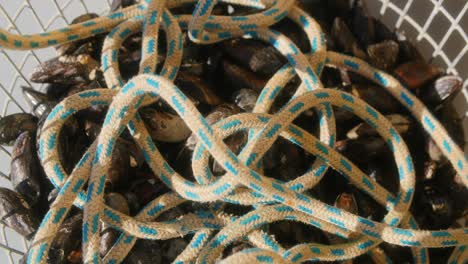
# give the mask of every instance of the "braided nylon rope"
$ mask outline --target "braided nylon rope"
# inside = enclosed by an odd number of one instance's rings
[[[325,64],[339,66],[355,72],[379,84],[409,110],[435,141],[468,186],[468,169],[467,158],[425,106],[393,77],[358,59],[326,50],[324,36],[316,22],[290,0],[279,1],[227,0],[222,2],[253,7],[263,11],[247,16],[211,16],[216,0],[199,0],[193,14],[173,16],[170,9],[196,0],[146,1],[109,15],[49,33],[30,36],[19,36],[0,30],[0,46],[11,49],[31,49],[47,47],[108,32],[102,51],[102,68],[109,89],[90,90],[68,97],[55,107],[45,122],[40,140],[41,162],[51,181],[60,191],[36,234],[29,253],[28,263],[46,263],[49,249],[62,222],[73,204],[84,210],[83,231],[83,250],[85,263],[120,263],[132,248],[137,238],[166,239],[194,234],[189,246],[176,258],[175,263],[214,263],[232,241],[247,238],[256,248],[239,252],[225,259],[224,263],[238,263],[242,261],[289,263],[311,260],[345,260],[370,252],[383,241],[404,246],[411,246],[415,263],[429,263],[427,247],[457,246],[449,260],[457,264],[467,259],[468,228],[433,231],[420,230],[408,212],[415,188],[415,174],[411,157],[402,138],[381,114],[358,98],[336,90],[325,89],[318,79]],[[261,40],[274,46],[288,59],[288,63],[271,78],[259,97],[252,114],[239,114],[220,121],[211,127],[190,101],[173,83],[181,63],[183,46],[181,29],[186,29],[192,41],[202,44],[213,43],[236,37],[247,37]],[[152,170],[173,192],[162,195],[151,202],[134,217],[123,214],[105,205],[103,198],[104,185],[115,142],[126,127],[142,150],[146,161]],[[334,149],[335,127],[332,106],[341,107],[353,113],[375,128],[392,150],[399,170],[400,189],[395,197]],[[142,107],[150,104],[161,98],[175,109],[179,116],[199,138],[191,161],[196,183],[184,179],[166,161],[156,147],[137,112]],[[326,204],[303,193],[312,188],[321,180],[329,165],[387,209],[388,213],[381,224]],[[110,105],[101,133],[69,175],[65,173],[59,158],[56,140],[66,120],[75,113],[95,105]],[[280,135],[318,158],[307,173],[289,182],[283,182],[263,175],[261,158]],[[357,232],[358,237],[347,243],[331,245],[301,244],[286,250],[260,227],[279,220],[298,221],[344,237]],[[126,83],[120,76],[118,64],[118,51],[126,37],[143,30],[143,42],[140,74]],[[309,38],[311,51],[304,55],[287,37],[267,28],[286,16],[302,27]],[[187,201],[212,202],[208,210],[191,213],[170,222],[155,222],[157,216]],[[320,117],[320,140],[291,122],[301,113],[315,107]],[[297,74],[303,82],[291,99],[277,114],[268,114],[277,94]],[[99,257],[100,220],[122,232],[119,239],[103,259]],[[241,130],[249,130],[249,141],[239,155],[232,153],[222,139]],[[217,201],[255,206],[254,210],[240,217],[226,215]],[[161,71],[156,74],[158,32],[160,27],[165,31],[167,42],[166,60]],[[211,155],[227,172],[225,176],[215,178],[207,166]]]

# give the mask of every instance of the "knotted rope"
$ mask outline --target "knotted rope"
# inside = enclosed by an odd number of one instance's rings
[[[60,192],[44,218],[29,251],[28,263],[46,263],[49,249],[59,228],[72,205],[83,209],[83,250],[85,263],[120,263],[134,246],[136,238],[165,239],[194,234],[189,246],[176,258],[175,263],[212,263],[220,257],[224,248],[236,240],[246,238],[257,248],[239,252],[225,259],[223,263],[238,263],[242,261],[289,263],[311,260],[345,260],[370,252],[382,242],[411,247],[415,263],[428,263],[427,247],[457,246],[450,260],[461,261],[467,256],[465,248],[468,243],[468,228],[434,231],[420,230],[409,212],[415,186],[415,174],[411,157],[403,139],[380,113],[360,99],[334,89],[324,89],[319,77],[325,64],[338,66],[357,73],[380,85],[409,110],[434,140],[468,187],[468,169],[467,158],[425,106],[393,77],[354,57],[326,51],[324,36],[316,21],[297,6],[294,1],[222,0],[221,2],[252,7],[263,11],[249,16],[212,16],[211,11],[218,0],[198,0],[193,14],[173,16],[170,9],[196,0],[146,1],[114,13],[52,32],[29,36],[19,36],[0,30],[0,46],[11,49],[28,49],[43,48],[108,32],[103,48],[101,63],[109,89],[90,90],[68,97],[56,106],[46,119],[40,139],[41,162],[50,180]],[[181,63],[183,47],[181,28],[186,29],[192,41],[202,44],[213,43],[236,37],[254,38],[271,44],[287,58],[288,63],[271,78],[259,97],[253,113],[236,114],[210,126],[190,101],[173,83]],[[104,185],[116,140],[126,127],[142,150],[146,161],[155,174],[172,190],[151,202],[134,217],[123,214],[104,204]],[[399,173],[400,187],[396,197],[386,190],[333,148],[335,141],[335,121],[331,106],[340,107],[352,112],[377,130],[393,152]],[[173,107],[199,139],[192,158],[192,167],[197,183],[186,180],[168,164],[156,147],[137,111],[161,98]],[[326,204],[304,193],[319,182],[329,166],[340,172],[343,176],[386,208],[388,212],[381,224]],[[66,120],[75,113],[95,105],[110,105],[100,134],[69,175],[64,170],[59,158],[56,140]],[[307,173],[289,182],[283,182],[263,175],[261,158],[280,135],[318,158]],[[334,245],[301,244],[287,250],[260,228],[265,225],[280,220],[299,221],[342,236],[357,232],[359,237],[347,243]],[[255,206],[254,210],[240,217],[223,214],[219,203],[212,203],[210,210],[194,212],[170,222],[154,222],[158,215],[187,201],[202,202],[222,202]],[[119,49],[125,38],[143,30],[142,58],[139,75],[125,83],[120,74],[118,64]],[[311,50],[305,55],[286,37],[267,27],[287,17],[298,24],[307,34]],[[316,107],[320,117],[320,140],[292,123],[302,112]],[[275,115],[268,113],[277,94],[297,74],[303,82],[288,103]],[[103,259],[99,257],[100,225],[101,220],[122,232],[119,239]],[[238,156],[232,153],[222,140],[228,136],[243,129],[249,131],[249,141]],[[156,74],[158,32],[160,25],[165,32],[167,41],[166,59],[161,71]],[[223,177],[215,177],[209,169],[208,163],[210,155],[227,171]]]

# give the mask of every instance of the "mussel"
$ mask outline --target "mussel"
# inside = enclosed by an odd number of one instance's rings
[[[35,215],[33,211],[21,195],[11,190],[6,188],[0,187],[0,218],[3,224],[4,224],[17,232],[21,235],[28,239],[32,238],[38,227],[39,222]]]
[[[16,113],[18,114],[13,114],[0,118],[0,144],[4,145],[11,146],[21,133],[28,131],[32,133],[35,133],[37,129],[37,124],[38,118],[30,114],[24,113]]]

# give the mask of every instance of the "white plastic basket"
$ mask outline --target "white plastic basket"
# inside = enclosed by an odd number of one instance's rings
[[[468,1],[461,0],[366,0],[368,8],[372,15],[380,19],[392,29],[397,29],[404,32],[408,38],[414,40],[423,55],[437,65],[448,70],[447,72],[460,75],[465,81],[463,91],[454,101],[459,115],[463,117],[464,128],[468,135],[468,40],[467,34],[468,28]],[[49,31],[66,25],[75,17],[85,12],[103,13],[108,10],[111,0],[0,0],[0,27],[22,34]],[[22,84],[40,89],[41,87],[29,82],[28,78],[33,69],[42,61],[55,55],[53,49],[21,52],[0,49],[0,116],[23,111],[30,111],[19,89]],[[0,224],[0,263],[17,263],[27,249],[27,242],[20,236],[10,229]],[[10,154],[11,148],[0,147],[0,186],[12,187],[8,179],[10,168]]]

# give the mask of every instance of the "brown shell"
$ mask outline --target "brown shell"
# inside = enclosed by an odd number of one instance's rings
[[[32,133],[36,133],[38,118],[30,114],[24,113],[16,113],[0,118],[0,144],[9,146],[12,145],[19,135],[25,131],[28,131]]]
[[[11,228],[20,234],[28,239],[32,238],[38,227],[39,221],[35,217],[33,212],[29,206],[21,196],[17,193],[11,190],[1,187],[0,188],[0,217],[5,225]]]

